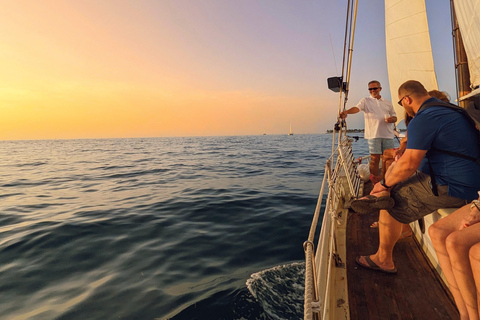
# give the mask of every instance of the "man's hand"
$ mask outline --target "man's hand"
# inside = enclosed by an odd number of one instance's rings
[[[388,192],[389,194],[389,189],[387,189],[383,186],[382,186],[380,182],[379,182],[375,184],[371,192],[370,191],[370,195],[373,195],[379,197],[379,196],[383,196],[386,194],[380,194],[383,193]]]

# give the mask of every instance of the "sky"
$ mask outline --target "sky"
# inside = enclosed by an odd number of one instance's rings
[[[321,133],[333,128],[339,106],[339,95],[327,89],[326,78],[341,74],[347,0],[79,0],[0,0],[0,140],[105,138],[287,134],[291,124],[294,134]],[[367,82],[375,78],[383,84],[382,96],[391,100],[385,59],[384,5],[382,0],[359,1],[348,107],[352,107],[363,97],[368,95]],[[453,54],[448,0],[426,0],[430,29],[435,31],[431,37],[439,87],[455,97]],[[349,117],[348,128],[363,128],[363,114]]]

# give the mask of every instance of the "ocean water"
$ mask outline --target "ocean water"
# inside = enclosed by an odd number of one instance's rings
[[[331,135],[321,135],[214,137],[83,140],[0,141],[1,190],[0,199],[0,319],[291,319],[302,318],[304,258],[302,244],[306,240],[323,176],[323,166],[331,151]],[[366,143],[361,138],[353,147],[365,155]]]

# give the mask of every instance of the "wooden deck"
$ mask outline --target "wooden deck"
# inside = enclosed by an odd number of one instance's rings
[[[375,253],[378,247],[378,229],[370,228],[370,224],[378,219],[378,215],[360,215],[350,212],[348,217],[347,232],[347,277],[349,285],[348,292],[349,297],[350,315],[352,320],[375,319],[410,319],[414,320],[449,319],[458,319],[459,315],[448,288],[441,282],[437,272],[432,267],[430,263],[425,257],[416,240],[412,237],[399,240],[394,249],[394,260],[398,273],[394,275],[386,274],[361,267],[355,263],[355,258],[360,255],[365,255]]]

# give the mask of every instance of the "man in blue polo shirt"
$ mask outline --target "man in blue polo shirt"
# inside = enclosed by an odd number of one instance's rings
[[[419,81],[410,80],[401,85],[398,90],[399,104],[403,106],[408,114],[414,117],[408,128],[408,136],[407,149],[391,171],[386,175],[385,179],[375,185],[371,193],[373,195],[383,195],[389,192],[395,203],[391,209],[385,210],[380,210],[379,225],[380,230],[379,249],[375,254],[368,256],[361,256],[357,258],[357,263],[361,266],[392,274],[396,272],[392,256],[394,247],[401,234],[402,224],[412,222],[440,208],[459,207],[478,197],[477,192],[480,188],[480,165],[468,159],[443,153],[437,150],[446,150],[476,158],[480,158],[479,136],[477,130],[464,115],[450,108],[442,106],[430,106],[425,108],[421,107],[439,100],[428,95],[427,91]],[[433,184],[431,177],[435,180]]]

